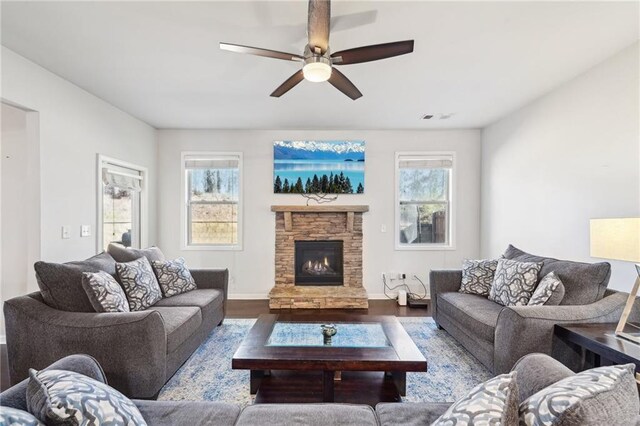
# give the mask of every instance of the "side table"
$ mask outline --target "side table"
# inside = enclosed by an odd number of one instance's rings
[[[586,352],[587,351],[594,353],[594,362],[596,367],[601,365],[634,363],[636,366],[636,378],[638,379],[640,371],[640,345],[614,335],[617,323],[593,323],[591,324],[556,324],[554,328],[555,335],[566,342],[570,342],[579,346],[583,349],[583,368]]]

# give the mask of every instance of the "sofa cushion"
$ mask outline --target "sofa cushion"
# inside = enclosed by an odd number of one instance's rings
[[[470,260],[466,259],[463,261],[462,272],[462,279],[459,291],[462,293],[475,294],[485,296],[489,296],[498,261],[496,260]]]
[[[94,309],[98,312],[130,312],[129,305],[125,294],[119,283],[110,275],[103,271],[93,273],[83,273],[82,285]]]
[[[34,267],[38,284],[45,303],[55,309],[74,312],[95,312],[82,286],[83,272],[95,272],[104,271],[115,277],[115,261],[108,253],[104,252],[83,261],[77,261],[60,264],[40,261],[35,263]]]
[[[120,244],[110,243],[107,248],[107,251],[116,261],[121,263],[128,262],[144,257],[148,259],[150,263],[156,260],[160,261],[165,260],[164,254],[162,252],[158,247],[151,247],[144,249],[128,248]]]
[[[506,259],[499,259],[494,279],[490,292],[489,299],[504,306],[526,306],[536,287],[538,280],[538,275],[543,263],[523,262]]]
[[[46,426],[31,414],[25,411],[9,407],[0,407],[0,425],[15,426]]]
[[[212,307],[215,308],[223,303],[223,295],[221,291],[214,289],[197,289],[185,293],[179,294],[175,296],[164,298],[154,305],[154,308],[165,306],[169,307],[184,306],[195,306],[203,309]]]
[[[163,261],[155,260],[151,263],[164,297],[169,297],[190,291],[196,289],[196,284],[185,263],[184,257],[169,261]]]
[[[529,306],[539,306],[541,305],[556,306],[560,304],[564,296],[565,290],[562,282],[554,272],[550,272],[541,280],[527,304]]]
[[[446,412],[451,403],[380,403],[376,405],[375,410],[380,422],[380,426],[422,426],[429,425]]]
[[[444,314],[451,317],[458,323],[474,334],[489,342],[493,342],[498,316],[504,307],[482,296],[451,292],[438,294],[438,298],[437,302],[439,315]]]
[[[30,377],[27,389],[27,402],[29,410],[36,417],[47,425],[82,425],[95,424],[104,425],[108,424],[115,425],[146,426],[146,422],[135,405],[124,395],[104,383],[78,373],[64,370],[46,370],[38,371],[30,369],[29,373]]]
[[[235,426],[254,426],[258,425],[281,426],[297,425],[314,426],[324,426],[328,425],[337,426],[353,426],[378,425],[378,421],[374,411],[370,406],[349,404],[261,404],[244,407],[237,421]]]
[[[133,400],[141,413],[149,425],[158,426],[173,426],[178,425],[201,426],[233,426],[240,412],[240,408],[237,405],[226,403],[203,401],[159,401]]]
[[[170,353],[174,351],[198,329],[202,322],[202,316],[200,308],[194,306],[172,307],[163,307],[153,306],[147,310],[154,310],[159,312],[163,319],[167,338],[167,352]]]
[[[162,299],[162,294],[156,277],[149,262],[144,256],[140,258],[130,262],[116,264],[117,273],[127,298],[129,305],[131,311],[141,311],[153,305]]]
[[[476,386],[464,397],[451,405],[444,414],[430,425],[434,426],[469,425],[516,425],[518,421],[518,392],[516,380],[517,372],[500,375]]]
[[[634,377],[635,364],[628,364],[594,368],[563,379],[534,394],[520,404],[520,424],[527,425],[536,425],[541,424],[557,426],[590,425],[635,425],[640,407],[637,386]]]
[[[610,264],[606,262],[595,263],[593,264],[562,260],[529,254],[511,245],[510,244],[504,254],[504,258],[527,262],[542,262],[543,264],[539,274],[539,278],[545,277],[548,273],[554,271],[561,280],[565,288],[565,295],[561,303],[563,305],[585,305],[593,303],[599,300],[603,297],[608,284],[611,270]]]

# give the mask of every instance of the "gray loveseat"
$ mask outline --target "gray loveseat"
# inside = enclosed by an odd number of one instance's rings
[[[151,426],[169,426],[178,425],[201,426],[256,426],[260,425],[283,426],[297,425],[316,426],[425,426],[430,424],[446,411],[451,403],[382,403],[377,405],[375,410],[365,405],[341,404],[275,404],[253,405],[241,409],[238,405],[217,402],[187,401],[159,401],[133,400],[147,422]],[[560,380],[573,375],[573,372],[548,356],[541,354],[531,354],[518,361],[513,369],[517,371],[517,381],[520,402],[537,392]],[[73,355],[60,360],[47,368],[75,371],[93,378],[107,384],[105,375],[99,364],[91,357],[84,355]],[[27,379],[0,394],[0,405],[27,411],[26,396]],[[618,404],[626,403],[638,406],[638,394],[635,388],[633,394],[614,394]],[[624,425],[612,419],[613,423],[620,426]]]
[[[433,270],[430,274],[430,285],[433,317],[439,327],[443,328],[468,350],[484,365],[496,374],[508,372],[519,358],[529,353],[540,352],[551,355],[575,371],[580,367],[581,355],[579,348],[571,346],[554,337],[554,325],[560,323],[610,323],[619,321],[628,294],[607,289],[610,273],[610,265],[606,263],[591,264],[561,260],[528,254],[510,245],[504,254],[504,258],[528,262],[543,262],[540,278],[554,270],[565,286],[565,296],[559,306],[523,306],[505,307],[493,302],[482,296],[459,293],[463,273],[458,270]]]
[[[196,290],[166,298],[144,311],[121,313],[99,313],[94,311],[78,282],[83,270],[94,272],[99,269],[115,275],[115,260],[106,252],[85,261],[59,265],[38,263],[36,269],[42,291],[11,299],[5,302],[4,309],[10,378],[13,385],[28,377],[28,368],[40,369],[67,355],[82,353],[91,355],[99,361],[111,385],[131,398],[153,398],[167,381],[199,346],[216,326],[222,323],[227,295],[228,269],[199,269],[190,271],[197,285]],[[119,254],[116,249],[113,256],[126,255],[121,261],[128,261],[132,251]],[[46,292],[57,295],[58,299],[50,295],[45,297]],[[60,293],[61,288],[69,294]],[[146,257],[148,252],[140,250]]]

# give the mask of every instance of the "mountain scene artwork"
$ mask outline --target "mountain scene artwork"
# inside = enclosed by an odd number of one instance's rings
[[[329,194],[364,193],[365,147],[365,141],[328,140],[324,141],[274,141],[274,193],[324,193]]]

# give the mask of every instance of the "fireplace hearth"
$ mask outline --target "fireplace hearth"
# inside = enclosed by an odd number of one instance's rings
[[[343,241],[317,240],[312,241],[295,241],[295,286],[343,286]]]

